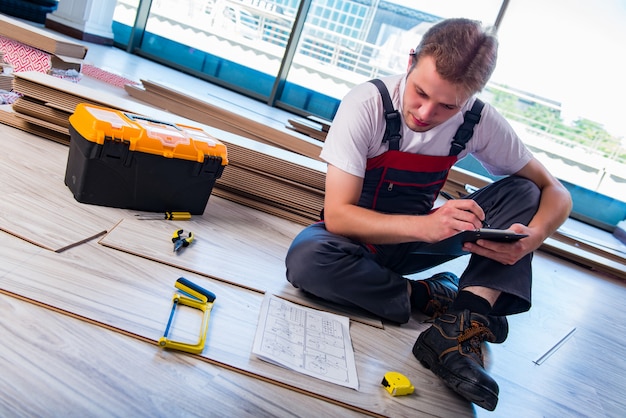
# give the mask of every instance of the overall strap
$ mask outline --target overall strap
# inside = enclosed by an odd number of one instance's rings
[[[471,109],[464,114],[464,121],[455,134],[452,141],[449,156],[456,156],[465,149],[467,143],[473,135],[474,127],[480,120],[481,116],[481,112],[485,104],[480,100],[476,99]]]
[[[384,132],[383,142],[388,141],[389,143],[389,150],[399,150],[399,146],[401,137],[400,128],[401,130],[401,119],[400,114],[394,107],[387,88],[383,82],[379,79],[368,80],[377,87],[380,93],[382,99],[386,124],[385,133]]]

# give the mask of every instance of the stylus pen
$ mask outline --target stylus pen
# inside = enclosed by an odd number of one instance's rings
[[[440,194],[441,196],[448,200],[454,200],[455,198],[450,194],[442,190],[441,189]]]
[[[455,200],[455,198],[450,194],[442,190],[439,192],[441,196],[448,200]],[[482,227],[485,228],[490,228],[491,226],[484,220],[482,220]]]

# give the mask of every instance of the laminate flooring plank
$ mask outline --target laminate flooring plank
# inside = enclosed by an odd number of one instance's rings
[[[284,180],[275,178],[266,174],[244,169],[235,166],[231,166],[225,169],[218,186],[225,185],[232,189],[236,188],[241,194],[253,196],[257,194],[262,200],[278,206],[287,208],[309,214],[312,218],[318,217],[324,201],[323,191],[313,191]]]
[[[34,256],[46,250],[42,248],[15,237],[3,231],[0,231],[0,277],[2,277],[20,266]]]
[[[303,226],[308,225],[319,220],[319,215],[314,217],[308,214],[302,212],[296,211],[291,207],[279,206],[265,199],[260,198],[259,196],[245,195],[235,188],[225,187],[223,183],[217,184],[213,190],[213,194],[220,197],[254,209],[259,210],[277,217],[297,223]]]
[[[282,231],[277,228],[271,230],[248,212],[242,211],[237,212],[237,206],[212,195],[203,217],[194,217],[186,221],[149,221],[125,218],[105,236],[100,240],[100,244],[172,266],[208,276],[263,293],[275,282],[285,277],[284,266],[284,258],[287,246],[295,229]],[[183,235],[193,231],[194,239],[191,245],[177,253],[173,252],[172,235],[178,229],[183,229]]]
[[[81,242],[101,235],[118,222],[124,212],[118,209],[81,204],[75,200],[70,190],[64,183],[65,170],[69,151],[67,146],[43,139],[4,125],[0,125],[1,143],[4,151],[0,155],[0,183],[4,198],[0,200],[0,229],[51,251],[59,251]]]
[[[3,370],[0,376],[0,416],[184,416],[195,417],[214,416],[263,417],[286,416],[337,416],[354,417],[363,415],[337,405],[284,388],[186,356],[158,349],[153,345],[87,323],[5,295],[0,295],[0,313],[3,318],[11,318],[0,323],[4,348],[0,356],[3,361]]]
[[[302,226],[286,221],[280,222],[275,218],[273,225],[263,222],[271,216],[264,214],[258,219],[249,208],[212,196],[202,217],[196,217],[188,221],[145,221],[128,218],[124,219],[98,242],[102,245],[131,254],[262,293],[269,292],[306,306],[317,308],[324,306],[329,310],[331,305],[308,298],[286,281],[284,261],[288,247]],[[191,231],[194,235],[193,243],[179,253],[174,253],[171,238],[176,229],[183,229],[185,235]],[[380,320],[365,313],[334,306],[335,312],[347,315],[355,320],[381,328]]]
[[[412,332],[410,328],[390,328],[386,330],[355,322],[351,326],[360,385],[358,391],[311,378],[258,359],[251,353],[259,311],[263,295],[258,293],[199,276],[184,274],[187,278],[215,293],[217,297],[211,316],[206,347],[201,356],[206,361],[268,381],[360,412],[369,411],[373,414],[392,416],[403,416],[423,413],[437,415],[440,406],[434,401],[444,399],[451,411],[464,415],[471,406],[450,393],[428,396],[425,385],[422,395],[398,400],[389,396],[380,383],[385,372],[389,370],[413,370],[412,374],[422,376],[427,383],[437,380],[406,353],[411,348],[405,344],[399,352],[392,343],[388,348],[381,347],[381,342],[397,340],[396,333]],[[105,325],[124,334],[140,336],[156,342],[162,334],[170,312],[174,281],[180,274],[180,270],[89,242],[61,253],[42,252],[0,278],[0,287],[6,293],[27,298]],[[439,389],[440,385],[431,383],[432,388]]]

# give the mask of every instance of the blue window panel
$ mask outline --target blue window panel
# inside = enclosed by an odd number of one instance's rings
[[[574,204],[573,203],[572,217],[592,224],[607,230],[612,231],[619,222],[626,219],[626,203],[577,185],[561,180],[564,185],[569,191],[572,197]]]
[[[266,97],[270,95],[275,80],[275,76],[271,76],[267,74],[218,57],[207,54],[208,58],[207,61],[217,60],[221,61],[217,65],[219,69],[215,76],[219,79],[225,82],[236,86],[242,89],[258,93]]]
[[[221,58],[210,54],[206,54],[205,58],[201,72],[210,76],[217,78],[221,70],[221,66],[223,62]]]
[[[117,21],[113,21],[112,26],[112,31],[114,35],[114,42],[118,44],[127,45],[129,44],[132,28]]]
[[[146,33],[141,48],[144,52],[158,56],[165,60],[215,78],[244,90],[257,93],[267,97],[271,92],[275,77],[224,59],[208,53],[159,36],[151,33]]]
[[[297,108],[303,109],[307,112],[329,120],[333,119],[340,102],[338,99],[318,93],[314,91],[292,83],[286,83],[281,98],[281,102]]]
[[[146,32],[142,41],[141,48],[144,52],[158,56],[163,59],[196,71],[201,71],[203,67],[206,54],[202,51],[179,43],[148,32]]]

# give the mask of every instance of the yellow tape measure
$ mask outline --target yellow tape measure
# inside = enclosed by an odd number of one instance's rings
[[[408,378],[402,374],[397,372],[390,371],[390,372],[385,373],[384,377],[381,383],[389,393],[394,396],[408,395],[414,393],[414,387]]]

